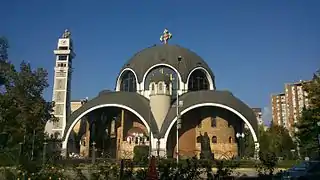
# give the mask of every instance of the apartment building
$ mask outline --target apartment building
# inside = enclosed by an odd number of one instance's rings
[[[271,99],[272,113],[272,121],[274,125],[277,125],[287,127],[287,121],[286,104],[286,98],[285,93],[278,93],[280,94],[276,94],[272,95]]]
[[[283,93],[276,94],[272,95],[271,99],[272,109],[273,124],[284,126],[286,128],[291,132],[295,131],[294,124],[298,122],[299,117],[304,107],[308,107],[309,106],[309,102],[307,97],[307,93],[303,90],[303,84],[308,82],[310,81],[298,81],[300,82],[290,83],[286,83],[285,86],[285,92]]]

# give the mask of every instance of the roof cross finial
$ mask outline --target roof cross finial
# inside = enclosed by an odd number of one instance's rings
[[[71,36],[71,32],[67,29],[65,29],[64,34],[63,32],[62,38],[70,38]]]
[[[167,44],[170,38],[171,39],[172,38],[172,34],[169,32],[167,28],[166,27],[164,31],[163,32],[163,33],[160,38],[161,39],[159,40],[165,44]]]

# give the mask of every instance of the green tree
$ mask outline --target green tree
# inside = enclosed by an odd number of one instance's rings
[[[260,150],[262,152],[269,151],[269,135],[266,130],[265,130],[263,126],[259,126],[259,134]]]
[[[8,57],[8,55],[7,51],[9,46],[8,47],[8,43],[7,41],[4,37],[0,37],[0,86],[4,84],[5,80],[4,76],[4,72],[5,68],[9,65],[8,64],[6,61]]]
[[[291,158],[291,151],[292,149],[296,149],[296,145],[294,143],[292,138],[289,134],[288,130],[282,126],[272,125],[268,130],[267,132],[269,141],[269,146],[268,150],[275,153],[277,157],[282,157],[286,159]]]
[[[272,125],[267,129],[264,128],[264,126],[259,126],[259,136],[260,148],[260,152],[264,154],[270,152],[274,153],[277,157],[282,157],[286,159],[291,158],[292,155],[291,150],[296,148],[294,147],[296,147],[288,131],[284,127],[270,124]],[[250,146],[252,146],[253,142],[248,141],[251,143],[246,144],[249,154],[253,155],[253,152],[250,152]],[[250,136],[249,140],[253,139]]]
[[[249,129],[246,128],[244,131],[245,136],[244,139],[244,150],[243,150],[244,152],[243,153],[245,157],[254,157],[254,141],[251,133]]]
[[[254,141],[251,133],[249,129],[245,129],[244,132],[245,136],[244,141],[244,156],[247,157],[254,157],[255,150],[254,149]],[[262,149],[266,147],[268,147],[268,139],[265,135],[266,133],[264,129],[264,126],[259,126],[258,129],[258,137],[260,145],[260,149]]]
[[[0,70],[2,78],[2,90],[0,94],[0,132],[7,132],[10,138],[7,144],[7,148],[12,149],[17,149],[18,143],[23,141],[24,145],[25,158],[26,156],[29,160],[31,156],[31,149],[34,149],[33,153],[35,157],[39,157],[45,136],[44,131],[44,127],[47,121],[54,119],[52,115],[52,110],[53,104],[45,101],[43,97],[43,91],[48,87],[47,78],[47,73],[44,69],[40,68],[33,70],[29,63],[22,62],[18,70],[11,64],[7,60],[6,50],[1,50],[1,58],[6,57],[0,60],[2,66]],[[1,45],[0,47],[7,49],[8,46]]]
[[[9,47],[7,39],[4,37],[0,37],[0,61],[4,61],[8,59],[8,53],[7,51]]]
[[[302,156],[306,156],[313,157],[319,155],[320,152],[318,139],[318,135],[320,132],[320,128],[317,124],[320,120],[320,70],[314,76],[312,80],[303,84],[303,89],[307,92],[307,96],[309,100],[309,106],[304,108],[301,115],[299,122],[296,126],[298,130],[295,135],[299,143],[300,148],[300,152]]]

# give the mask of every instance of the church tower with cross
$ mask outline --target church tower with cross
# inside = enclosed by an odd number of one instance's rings
[[[56,59],[54,71],[54,77],[53,94],[52,101],[55,103],[53,115],[58,119],[54,122],[47,122],[45,130],[49,135],[53,135],[59,138],[63,137],[64,130],[66,125],[67,119],[71,112],[70,107],[71,87],[72,65],[72,61],[75,56],[73,49],[73,45],[71,37],[71,33],[67,29],[58,41],[57,48],[54,52]]]

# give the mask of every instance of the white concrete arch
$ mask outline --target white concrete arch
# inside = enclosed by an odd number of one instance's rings
[[[232,112],[242,119],[249,128],[250,131],[253,137],[254,141],[254,142],[259,144],[257,135],[254,130],[251,124],[250,123],[241,113],[230,107],[222,104],[214,103],[200,103],[202,104],[197,104],[189,107],[185,109],[181,112],[181,116],[182,115],[193,109],[201,107],[210,106],[219,107],[228,110]],[[170,124],[165,134],[164,139],[166,143],[169,135],[171,129],[177,120],[177,117],[175,117],[173,121]],[[183,121],[182,122],[183,124]]]
[[[122,70],[117,79],[116,86],[116,91],[120,91],[121,79],[122,76],[124,72],[129,71],[130,71],[134,74],[136,81],[136,87],[137,93],[140,89],[140,86],[139,85],[137,76],[133,69],[129,68],[126,68]]]
[[[145,85],[145,81],[146,77],[151,70],[159,66],[165,66],[170,68],[175,71],[176,75],[177,74],[179,78],[179,87],[180,87],[179,89],[180,91],[183,86],[183,84],[181,76],[177,69],[172,66],[172,65],[165,63],[158,63],[160,64],[156,64],[152,66],[147,70],[143,76],[142,84],[141,88],[142,86],[142,90],[146,90],[144,89]]]
[[[136,115],[143,123],[146,127],[149,134],[151,134],[150,140],[151,139],[153,139],[153,135],[154,134],[150,133],[150,128],[147,122],[138,112],[131,108],[127,106],[119,104],[102,104],[95,106],[88,109],[79,115],[72,123],[67,132],[65,136],[65,138],[62,145],[63,145],[63,149],[66,149],[67,147],[68,140],[71,132],[73,128],[81,118],[90,112],[97,109],[105,107],[117,107],[128,110],[129,111]],[[155,145],[151,144],[152,147],[155,147],[153,146]]]
[[[215,90],[214,87],[214,83],[212,78],[209,72],[204,68],[200,66],[195,68],[188,74],[186,86],[186,89],[188,89],[189,79],[193,72],[197,70],[202,70],[204,72],[209,83],[209,86],[210,90]]]

